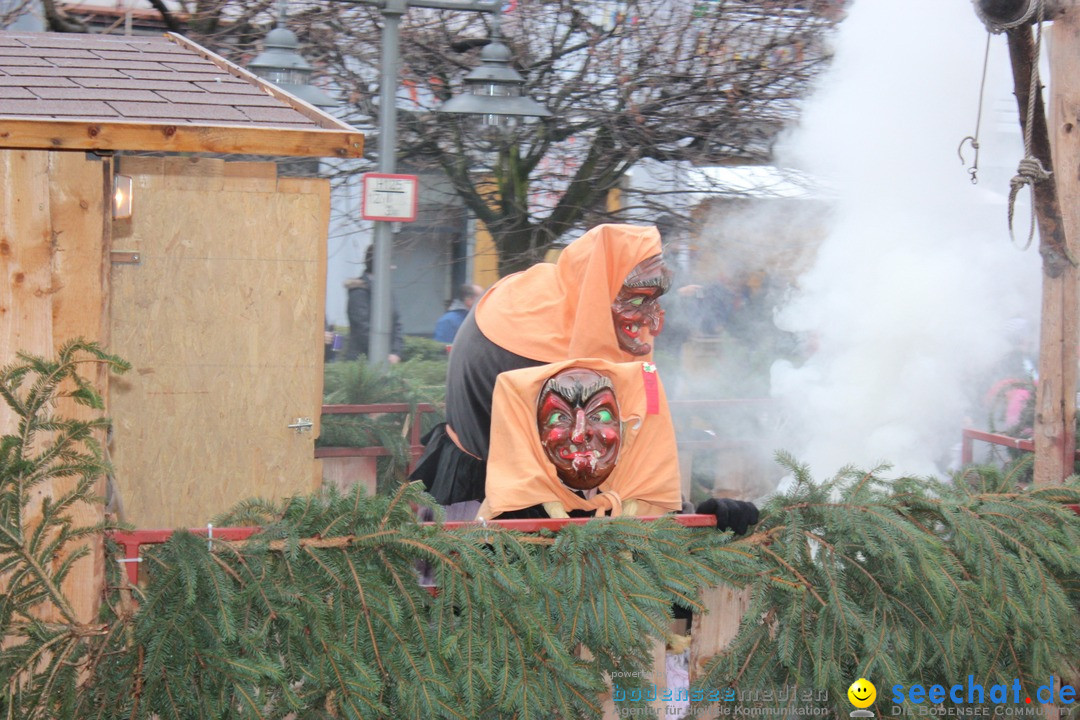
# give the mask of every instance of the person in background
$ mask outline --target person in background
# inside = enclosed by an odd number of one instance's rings
[[[455,336],[466,316],[476,301],[483,293],[483,289],[479,285],[466,284],[456,287],[453,298],[447,310],[436,322],[432,339],[447,345],[452,344]]]
[[[328,363],[333,362],[342,344],[342,336],[335,331],[333,326],[327,319],[324,324],[324,363]]]
[[[373,283],[372,272],[374,265],[374,246],[370,244],[365,253],[365,270],[361,276],[347,280],[345,284],[348,293],[347,312],[350,329],[345,354],[345,360],[356,360],[359,356],[368,354],[371,322],[372,290]],[[390,353],[387,361],[393,365],[399,362],[404,348],[401,325],[395,303],[391,300],[392,318]]]

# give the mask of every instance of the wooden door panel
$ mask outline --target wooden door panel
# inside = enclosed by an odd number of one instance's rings
[[[113,249],[138,252],[140,264],[112,266],[111,350],[133,363],[133,372],[114,381],[109,393],[115,424],[111,453],[126,520],[140,527],[201,526],[242,499],[254,496],[274,498],[311,491],[319,482],[313,452],[322,394],[322,334],[329,191],[326,180],[282,179],[269,184],[264,171],[257,180],[232,176],[223,161],[180,158],[124,159],[120,171],[134,176],[134,211],[128,234],[113,239]],[[316,426],[302,434],[286,427],[300,417],[311,418]]]

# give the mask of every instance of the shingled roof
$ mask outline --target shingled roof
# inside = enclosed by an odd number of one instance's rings
[[[53,149],[201,151],[223,153],[358,157],[362,152],[363,138],[360,132],[181,36],[123,36],[80,34],[0,32],[0,147],[29,147]]]

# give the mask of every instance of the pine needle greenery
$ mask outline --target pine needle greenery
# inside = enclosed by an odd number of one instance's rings
[[[25,708],[46,707],[62,696],[69,702],[77,683],[78,669],[100,627],[82,623],[62,587],[74,564],[88,553],[87,540],[104,531],[105,524],[77,525],[71,521],[71,509],[79,503],[99,502],[94,488],[107,470],[98,439],[109,423],[104,417],[80,421],[54,415],[56,401],[65,398],[78,405],[101,411],[103,402],[91,383],[78,372],[86,365],[105,365],[115,372],[125,372],[130,365],[92,343],[76,340],[64,344],[54,361],[19,353],[17,362],[0,371],[0,393],[7,407],[4,426],[15,430],[0,437],[0,630],[5,640],[0,655],[0,678],[4,689],[0,709],[7,717],[23,717]]]
[[[698,688],[821,688],[843,708],[847,686],[861,676],[881,685],[952,685],[972,675],[982,684],[1011,683],[1017,677],[1028,692],[1071,669],[1080,643],[1080,521],[1066,505],[1080,502],[1080,486],[1074,477],[1065,486],[1017,490],[1023,463],[1006,472],[990,466],[971,468],[947,482],[919,478],[883,479],[884,467],[870,473],[847,468],[829,482],[813,482],[805,467],[782,455],[780,459],[797,481],[791,491],[770,501],[763,509],[764,520],[743,544],[752,545],[763,572],[751,586],[751,603],[735,642],[713,660]]]
[[[102,615],[96,625],[82,625],[64,613],[55,557],[102,527],[78,527],[59,508],[46,516],[52,531],[10,539],[29,500],[24,489],[59,457],[85,477],[71,501],[93,501],[91,480],[106,468],[71,422],[50,417],[44,397],[63,387],[43,380],[74,364],[81,348],[95,362],[117,362],[86,345],[53,364],[30,358],[2,372],[4,395],[28,425],[49,429],[58,442],[29,455],[15,436],[3,438],[3,624],[6,642],[0,654],[1,710],[10,718],[455,718],[460,720],[598,718],[606,678],[616,674],[624,691],[647,682],[653,637],[666,636],[673,603],[701,612],[701,589],[725,583],[748,587],[753,601],[733,646],[710,662],[699,688],[828,688],[835,713],[848,711],[844,690],[859,675],[891,683],[953,681],[973,672],[985,683],[1017,677],[1037,682],[1063,669],[1077,648],[1080,520],[1062,505],[1080,500],[1077,486],[1017,491],[1009,474],[977,469],[949,483],[909,478],[886,482],[879,472],[845,471],[829,482],[815,483],[804,468],[784,457],[797,481],[792,491],[769,502],[756,532],[746,538],[680,526],[671,520],[600,519],[551,534],[525,535],[493,527],[448,528],[416,522],[416,509],[431,502],[415,485],[400,485],[392,495],[318,494],[271,503],[252,499],[214,521],[216,525],[260,525],[262,532],[239,544],[177,532],[165,545],[143,547],[145,583],[129,588],[117,563],[110,563]],[[49,605],[62,607],[59,621],[34,620]],[[32,405],[18,388],[25,380],[40,393]],[[437,592],[420,583],[419,565],[428,567]]]
[[[416,358],[389,368],[371,367],[364,360],[326,364],[324,376],[324,402],[331,404],[359,404],[404,403],[409,405],[412,411],[408,417],[416,418],[415,407],[423,402],[442,406],[445,394],[445,359],[441,362]],[[323,414],[321,421],[321,432],[316,444],[322,447],[359,447],[380,446],[391,451],[390,457],[379,459],[378,490],[392,492],[397,483],[404,479],[410,458],[405,414]],[[422,415],[424,432],[442,418],[432,413]],[[433,374],[442,380],[439,385],[429,384]],[[445,356],[445,346],[439,348]]]

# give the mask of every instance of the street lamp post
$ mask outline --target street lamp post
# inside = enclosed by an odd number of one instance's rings
[[[408,8],[408,0],[386,0],[381,8],[383,23],[380,65],[380,90],[378,158],[379,173],[394,174],[396,169],[396,94],[399,70],[399,28],[401,19]],[[392,223],[385,221],[374,221],[374,245],[375,243],[371,316],[368,359],[370,364],[380,364],[386,361],[391,348],[392,317],[390,275],[391,269]]]
[[[396,102],[399,68],[399,30],[401,19],[410,7],[500,13],[502,8],[501,0],[483,2],[444,0],[380,0],[371,4],[377,4],[384,19],[380,60],[380,97],[379,120],[380,125],[378,169],[379,174],[394,174],[396,169],[396,137],[397,131]],[[383,364],[390,352],[392,321],[390,276],[392,243],[391,222],[374,220],[374,258],[372,303],[368,358],[370,364]],[[452,105],[457,98],[450,99],[440,110],[444,112],[482,114],[485,118],[499,116],[546,116],[550,114],[544,107],[528,98],[500,91],[480,100],[480,105],[472,104],[456,110]],[[502,61],[496,78],[488,80],[501,87],[519,87],[525,83],[509,65],[509,52],[496,36],[484,51],[494,47],[494,54]],[[484,64],[465,79],[468,85],[472,75],[493,63],[483,56]],[[502,65],[511,75],[502,72]]]

